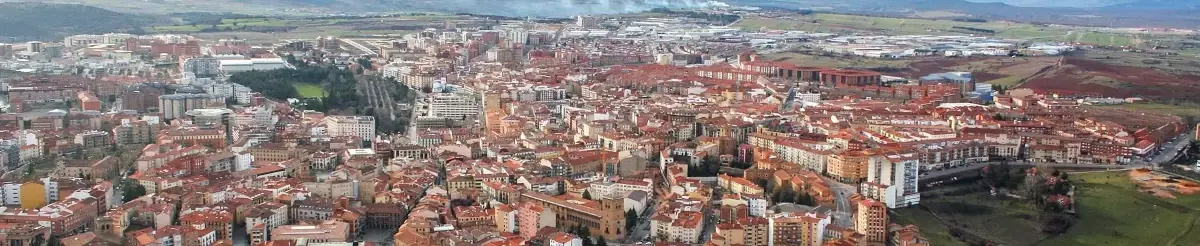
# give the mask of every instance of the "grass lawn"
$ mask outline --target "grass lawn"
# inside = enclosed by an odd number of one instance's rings
[[[1040,245],[1164,245],[1175,242],[1179,245],[1195,245],[1200,238],[1200,234],[1192,230],[1194,219],[1198,214],[1195,210],[1200,201],[1195,195],[1178,200],[1165,200],[1137,191],[1126,172],[1107,172],[1072,175],[1071,178],[1077,184],[1077,208],[1080,218],[1065,234],[1043,241]],[[1186,208],[1181,210],[1171,208]]]
[[[1102,107],[1114,107],[1146,112],[1166,113],[1181,116],[1191,116],[1200,117],[1200,108],[1195,105],[1190,105],[1186,104],[1180,105],[1176,105],[1153,103],[1134,103],[1132,104],[1125,104],[1106,106]]]
[[[996,79],[984,82],[982,83],[986,83],[994,85],[1000,85],[1005,86],[1010,88],[1014,88],[1020,84],[1022,79],[1026,78],[1022,76],[1009,76],[1004,78]]]
[[[1040,233],[1040,223],[1036,220],[1039,212],[1020,201],[1010,199],[994,197],[986,193],[981,192],[959,196],[950,196],[934,198],[928,201],[922,201],[923,205],[938,213],[941,218],[986,239],[1012,245],[1030,245],[1047,236]]]
[[[305,98],[322,98],[326,95],[320,84],[316,84],[297,83],[292,85],[297,89],[300,97]]]
[[[916,224],[919,228],[923,236],[930,241],[930,245],[967,245],[967,244],[952,237],[949,232],[949,228],[939,222],[929,212],[913,207],[894,210],[892,214],[892,222],[903,225]]]

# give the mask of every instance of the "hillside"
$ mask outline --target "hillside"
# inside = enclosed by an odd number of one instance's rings
[[[134,31],[139,27],[155,23],[155,18],[136,15],[120,13],[96,7],[74,4],[15,3],[0,3],[0,41],[7,42],[31,40],[49,40],[58,39],[68,35],[81,34],[94,34],[119,31]]]

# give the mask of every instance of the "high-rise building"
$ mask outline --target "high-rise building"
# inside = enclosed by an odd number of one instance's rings
[[[194,109],[199,109],[213,107],[224,107],[224,98],[216,95],[208,94],[172,94],[159,96],[159,102],[158,106],[160,111],[163,115],[163,118],[168,120],[183,117],[187,111]]]
[[[221,63],[218,59],[210,56],[203,56],[201,57],[191,57],[187,58],[180,63],[180,71],[185,73],[189,72],[200,78],[211,77],[220,74]]]
[[[26,51],[33,52],[42,52],[43,44],[42,42],[36,41],[33,41],[25,43],[27,44]]]
[[[576,25],[587,28],[595,27],[598,26],[599,22],[599,18],[594,16],[586,15],[579,15],[581,16],[577,16],[576,23]]]
[[[882,203],[868,198],[856,202],[857,208],[854,215],[855,224],[854,228],[857,233],[865,235],[868,242],[883,243],[887,241],[888,211],[887,207]]]
[[[219,129],[225,132],[225,145],[231,145],[234,139],[233,118],[233,111],[226,108],[213,108],[211,109],[194,109],[190,110],[185,113],[188,119],[192,121],[192,124],[198,125],[210,129]]]
[[[920,165],[918,156],[914,153],[894,153],[873,157],[868,161],[867,180],[860,184],[860,193],[866,197],[883,202],[889,208],[895,208],[906,207],[918,204],[920,199],[918,180]]]
[[[513,44],[527,44],[529,40],[529,32],[522,28],[516,28],[514,29],[509,29],[506,37],[509,42]]]
[[[2,43],[0,43],[0,59],[8,59],[13,57],[14,55],[13,48],[12,44]]]

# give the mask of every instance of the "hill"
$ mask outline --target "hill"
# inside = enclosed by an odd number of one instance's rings
[[[137,15],[120,13],[96,7],[76,4],[52,4],[38,3],[9,2],[0,4],[0,41],[7,42],[33,40],[56,40],[68,35],[83,34],[96,34],[108,32],[136,32],[142,26],[146,26],[155,22],[155,18]]]
[[[1117,10],[1142,9],[1173,10],[1195,10],[1200,8],[1200,3],[1193,0],[1141,0],[1133,2],[1108,6],[1105,8]]]

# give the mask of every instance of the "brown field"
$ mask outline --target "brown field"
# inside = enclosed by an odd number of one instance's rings
[[[1062,66],[1056,66],[1043,73],[1034,76],[1026,81],[1021,87],[1028,88],[1044,93],[1056,93],[1068,95],[1077,95],[1123,97],[1169,98],[1178,99],[1194,98],[1200,91],[1200,76],[1192,75],[1174,75],[1150,68],[1112,65],[1092,60],[1068,57]]]

